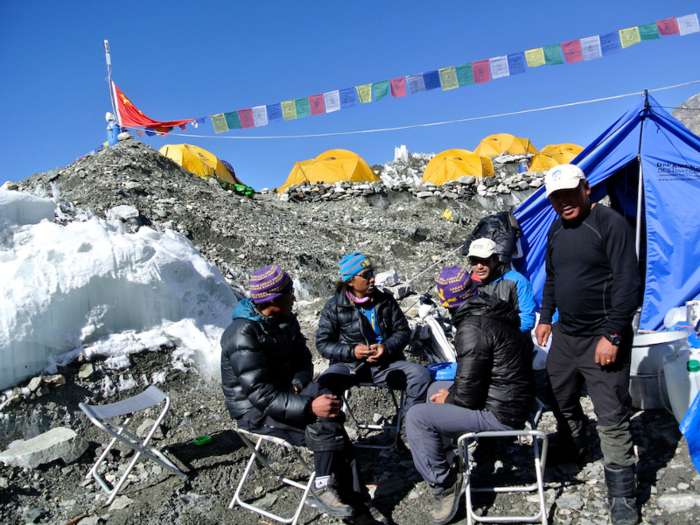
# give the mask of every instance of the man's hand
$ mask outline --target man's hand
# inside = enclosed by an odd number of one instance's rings
[[[371,357],[375,355],[376,351],[368,346],[366,345],[357,345],[354,350],[355,356],[358,360],[367,360]]]
[[[535,333],[537,341],[540,346],[545,346],[549,339],[552,332],[552,326],[545,324],[538,324],[535,330]]]
[[[603,366],[609,365],[615,362],[618,349],[618,347],[613,345],[607,338],[601,337],[597,345],[595,353],[595,361],[598,365]]]
[[[443,388],[444,389],[440,389],[437,393],[432,396],[431,395],[430,402],[433,403],[444,404],[446,399],[449,394],[449,391]]]
[[[367,361],[369,363],[375,363],[379,362],[386,350],[385,346],[382,344],[374,344],[369,347],[374,353],[374,355],[368,358]]]
[[[312,401],[311,408],[311,412],[318,417],[327,418],[332,418],[336,417],[340,410],[340,401],[335,396],[328,394],[323,394]]]

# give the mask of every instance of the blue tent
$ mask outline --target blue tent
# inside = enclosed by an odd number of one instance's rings
[[[571,162],[582,168],[592,188],[591,199],[595,202],[609,194],[612,206],[628,219],[637,232],[637,250],[644,287],[640,329],[657,330],[663,325],[664,316],[670,309],[700,296],[700,139],[669,114],[650,95],[644,94],[634,107],[616,121]],[[530,279],[540,306],[545,278],[545,251],[548,231],[556,216],[542,188],[519,206],[514,213],[523,231],[521,242],[526,257],[513,261],[517,269]],[[638,182],[640,175],[643,182],[640,193]],[[642,221],[635,220],[640,214]]]

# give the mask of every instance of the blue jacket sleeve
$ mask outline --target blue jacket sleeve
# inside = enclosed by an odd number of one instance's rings
[[[518,306],[521,323],[520,330],[523,332],[529,332],[534,328],[536,316],[536,305],[534,297],[534,291],[529,281],[521,274],[515,271],[510,271],[504,277],[504,279],[513,281],[516,285],[518,300]]]

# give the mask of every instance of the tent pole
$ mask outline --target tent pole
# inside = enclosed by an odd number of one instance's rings
[[[635,240],[635,248],[638,262],[640,258],[641,242],[642,207],[643,189],[643,174],[641,153],[642,151],[642,140],[645,115],[643,114],[641,118],[639,143],[637,160],[638,158],[638,167],[639,171],[638,176],[637,209]],[[648,96],[648,91],[646,88],[644,93],[645,99],[645,109],[649,107]]]
[[[113,95],[113,91],[111,77],[111,59],[108,40],[104,39],[104,44],[106,60],[107,70],[108,75],[107,79],[109,88],[111,105],[112,105],[112,113],[117,116]]]

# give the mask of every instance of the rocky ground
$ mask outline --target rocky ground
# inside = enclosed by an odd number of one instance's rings
[[[17,439],[28,439],[57,426],[70,427],[89,442],[89,450],[69,466],[59,460],[32,469],[0,466],[0,523],[90,524],[175,523],[186,525],[213,523],[257,524],[270,522],[244,509],[227,509],[249,454],[233,430],[218,383],[202,377],[195,368],[184,371],[171,369],[169,350],[135,355],[130,373],[140,384],[106,399],[100,385],[105,374],[118,386],[123,371],[106,370],[99,361],[87,364],[76,362],[58,370],[65,380],[29,387],[1,410],[5,416],[0,422],[0,451]],[[243,290],[251,272],[274,262],[293,273],[301,301],[295,307],[312,348],[317,320],[335,278],[338,258],[357,248],[371,257],[380,270],[395,270],[405,282],[459,247],[479,218],[509,205],[500,198],[475,198],[458,202],[436,197],[418,199],[408,192],[385,192],[330,202],[283,202],[273,194],[240,197],[192,175],[140,142],[129,140],[63,168],[18,182],[19,190],[60,194],[59,221],[70,221],[79,206],[103,217],[112,209],[133,229],[143,225],[174,229],[187,235],[203,254],[221,269],[234,289]],[[109,508],[98,485],[84,477],[106,439],[77,408],[80,401],[97,404],[121,400],[145,388],[143,378],[160,372],[166,376],[160,387],[172,396],[172,407],[162,425],[162,436],[156,441],[189,477],[186,481],[167,473],[153,463],[139,463],[121,497]],[[700,522],[700,477],[690,462],[687,446],[672,415],[664,411],[634,412],[633,431],[638,450],[641,511],[645,523],[680,524]],[[608,524],[604,500],[605,489],[591,401],[585,396],[593,461],[580,471],[571,465],[547,465],[545,480],[549,522],[571,524]],[[363,472],[381,511],[401,525],[425,524],[433,501],[428,488],[413,467],[410,452],[400,448],[385,452],[358,450]],[[495,476],[511,480],[528,479],[521,471],[532,462],[526,451],[513,442],[502,442],[493,447],[479,444],[476,451],[475,481],[485,482]],[[291,495],[271,479],[256,472],[244,497],[261,500],[280,513],[291,508]],[[500,494],[475,499],[479,513],[532,513],[537,501],[534,496]],[[367,391],[354,396],[363,414],[389,414],[387,403],[379,403]],[[429,291],[438,269],[433,268],[411,283],[419,292]],[[301,523],[341,523],[307,508],[303,511]],[[426,364],[420,339],[412,342],[408,358]],[[402,305],[415,325],[416,295],[404,299]],[[277,463],[288,475],[298,474],[287,456],[278,455]],[[551,412],[545,412],[540,428],[553,435],[555,430]],[[205,433],[213,438],[209,445],[195,446],[192,439]],[[464,259],[456,252],[440,264],[464,264]],[[112,454],[116,464],[130,454],[125,451]],[[454,523],[467,523],[463,506]],[[454,221],[444,219],[444,210],[452,209]],[[319,370],[325,364],[316,357]]]

